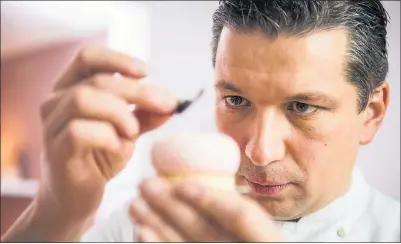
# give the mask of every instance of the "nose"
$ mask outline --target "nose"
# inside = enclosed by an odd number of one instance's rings
[[[270,111],[258,116],[253,124],[252,135],[246,146],[245,151],[246,156],[251,160],[254,165],[259,166],[265,166],[272,162],[279,161],[283,159],[285,155],[285,140],[286,130],[284,121],[280,121],[279,116],[274,111]]]

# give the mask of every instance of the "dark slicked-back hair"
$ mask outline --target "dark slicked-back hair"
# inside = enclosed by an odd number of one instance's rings
[[[366,107],[373,90],[385,80],[388,70],[386,31],[388,20],[388,14],[379,0],[344,0],[340,1],[324,0],[222,0],[213,17],[212,62],[215,67],[217,47],[223,27],[227,27],[233,30],[248,33],[257,31],[266,35],[271,38],[276,38],[280,33],[298,36],[308,35],[314,31],[344,28],[349,35],[349,44],[346,65],[346,71],[347,79],[359,89],[359,112],[363,111]]]

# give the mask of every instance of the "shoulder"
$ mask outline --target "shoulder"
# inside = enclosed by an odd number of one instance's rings
[[[368,221],[364,223],[370,223],[370,232],[372,236],[373,241],[377,242],[386,241],[392,242],[393,241],[400,241],[400,202],[395,200],[390,197],[383,194],[376,189],[371,187],[368,201],[366,210],[362,218]]]
[[[392,198],[381,193],[381,192],[374,188],[372,188],[371,191],[369,204],[368,205],[374,215],[383,216],[381,217],[386,218],[389,216],[395,217],[400,216],[400,202]]]
[[[127,201],[118,209],[111,213],[108,217],[100,219],[96,219],[94,224],[82,237],[80,241],[83,242],[134,242],[136,238],[135,237],[135,226],[130,218],[129,209],[131,201]]]

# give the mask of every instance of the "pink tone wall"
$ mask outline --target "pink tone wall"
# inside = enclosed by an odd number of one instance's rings
[[[16,163],[18,150],[24,148],[28,156],[29,160],[27,176],[30,178],[40,178],[40,154],[42,150],[42,127],[39,114],[39,107],[43,100],[51,93],[54,82],[82,45],[90,43],[96,43],[101,44],[105,43],[106,37],[106,33],[102,33],[90,39],[73,41],[62,43],[28,53],[1,61],[1,159],[2,181],[4,171],[8,169],[10,164]],[[31,202],[32,198],[26,197],[24,198],[1,195],[1,235],[5,232],[19,216]]]
[[[40,176],[39,160],[42,149],[42,128],[39,113],[39,107],[42,102],[52,90],[53,85],[56,80],[82,45],[90,43],[105,43],[106,34],[102,33],[90,39],[71,42],[62,43],[6,60],[1,60],[1,132],[2,136],[1,140],[2,146],[2,170],[18,160],[18,152],[23,148],[26,152],[29,159],[27,170],[28,177],[32,177],[36,178]]]

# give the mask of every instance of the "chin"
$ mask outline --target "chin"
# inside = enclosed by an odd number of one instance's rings
[[[267,211],[273,220],[280,221],[288,221],[297,219],[301,217],[302,217],[303,209],[300,204],[300,203],[293,201],[279,201],[272,199],[257,199],[257,200],[262,207]]]

